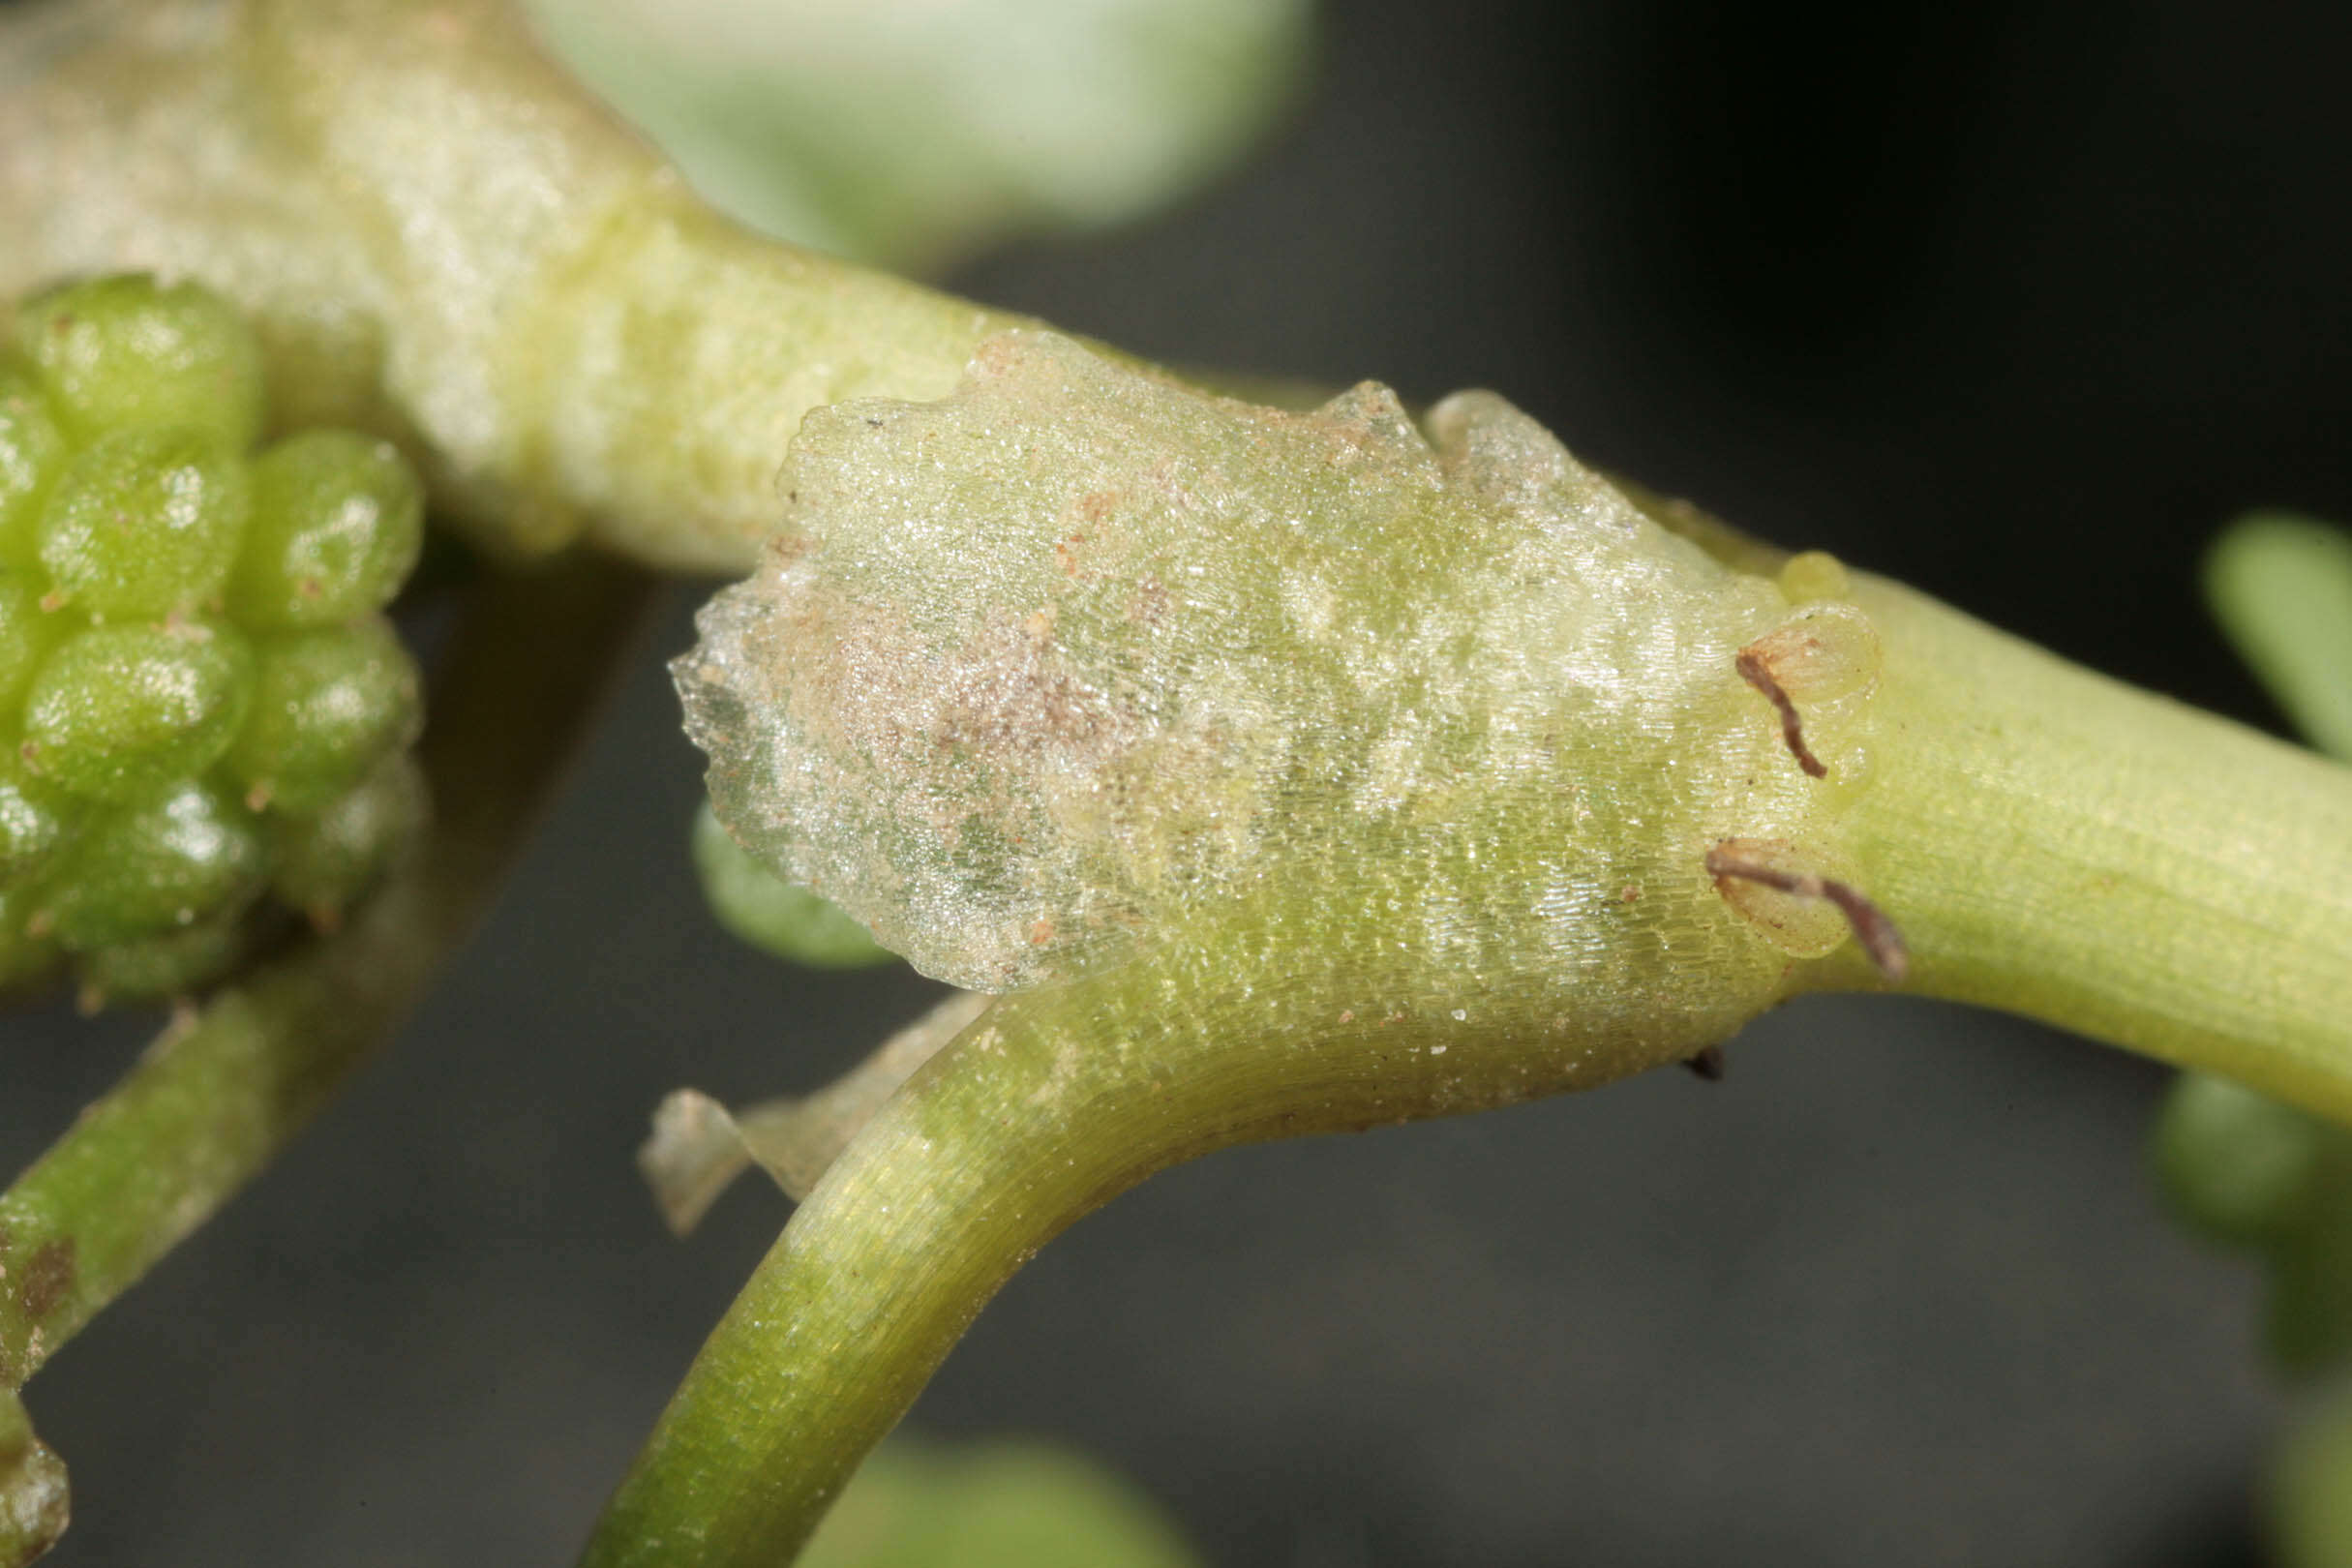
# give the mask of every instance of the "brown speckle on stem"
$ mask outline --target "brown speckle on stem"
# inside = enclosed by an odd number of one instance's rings
[[[1777,679],[1761,654],[1752,648],[1741,650],[1736,657],[1735,666],[1742,678],[1770,701],[1779,713],[1784,742],[1808,776],[1826,777],[1827,768],[1810,749],[1804,739],[1802,725],[1793,701]]]
[[[1727,881],[1752,882],[1794,896],[1824,900],[1838,909],[1872,961],[1890,982],[1900,983],[1909,973],[1908,950],[1894,922],[1862,893],[1844,882],[1764,864],[1745,858],[1720,844],[1706,855],[1706,868],[1721,890]]]
[[[18,1298],[26,1315],[35,1321],[46,1317],[64,1299],[73,1287],[78,1273],[74,1243],[70,1238],[58,1238],[45,1244],[36,1251],[25,1265],[18,1287]]]

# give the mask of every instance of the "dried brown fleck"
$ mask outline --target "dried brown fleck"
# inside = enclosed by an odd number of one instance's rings
[[[61,1237],[48,1242],[36,1251],[25,1266],[18,1289],[18,1299],[26,1314],[35,1320],[46,1317],[63,1300],[73,1287],[78,1275],[74,1241]]]

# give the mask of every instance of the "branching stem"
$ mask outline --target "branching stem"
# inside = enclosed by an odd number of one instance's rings
[[[957,1337],[1019,1264],[1069,1224],[1159,1168],[1237,1142],[1458,1111],[1576,1085],[1577,1070],[1534,1032],[1494,1039],[1412,1009],[1300,1018],[1293,996],[1220,994],[1236,961],[1176,944],[1152,959],[1069,987],[1008,997],[911,1081],[829,1169],[709,1342],[608,1514],[585,1561],[595,1568],[689,1561],[727,1568],[786,1562],[867,1449],[899,1419]],[[1861,578],[1854,594],[1885,639],[1887,660],[1867,785],[1851,805],[1859,881],[1911,940],[1910,989],[2003,1007],[2248,1080],[2339,1117],[2352,1108],[2352,775],[2304,752],[2079,670],[1894,585]],[[1789,967],[1787,990],[1885,987],[1887,979],[1853,949]],[[1218,934],[1221,951],[1248,954],[1263,923]]]

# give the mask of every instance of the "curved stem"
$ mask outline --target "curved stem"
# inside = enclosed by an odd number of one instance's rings
[[[706,1345],[606,1514],[583,1560],[592,1568],[649,1568],[655,1564],[770,1566],[790,1559],[866,1452],[897,1422],[972,1319],[1013,1272],[1063,1229],[1159,1169],[1225,1146],[1273,1137],[1341,1131],[1524,1100],[1623,1070],[1581,1036],[1541,1026],[1466,1031],[1449,998],[1419,997],[1340,1010],[1316,985],[1224,985],[1233,951],[1266,942],[1273,928],[1254,920],[1094,979],[1002,998],[890,1099],[825,1174]]]
[[[372,1054],[486,907],[628,643],[624,634],[648,599],[648,579],[606,564],[586,563],[528,579],[487,579],[473,588],[437,695],[422,756],[436,795],[437,822],[416,859],[332,937],[316,938],[213,1000],[193,1021],[167,1029],[126,1078],[92,1107],[0,1197],[0,1386],[18,1387],[77,1330],[250,1180]]]
[[[1158,1168],[1237,1141],[1462,1111],[1597,1081],[1728,1035],[1737,1019],[1692,1016],[1687,1035],[1616,1059],[1545,1031],[1543,1010],[1573,1011],[1576,995],[1482,1024],[1428,996],[1348,1009],[1319,980],[1371,947],[1322,886],[1276,889],[1252,914],[1097,979],[1004,999],[892,1100],[826,1175],[706,1347],[605,1519],[585,1561],[596,1568],[685,1561],[746,1567],[787,1560],[867,1449],[896,1422],[968,1323],[1022,1260],[1075,1220]],[[1896,586],[1862,578],[1854,591],[1885,648],[1883,680],[1841,829],[1869,894],[1902,924],[1914,956],[1911,989],[2009,1008],[2166,1057],[2225,1070],[2340,1116],[2352,1105],[2352,773],[2235,726],[2092,676]],[[1885,986],[1851,947],[1788,968],[1783,990]]]
[[[1136,1141],[1137,1069],[1150,1050],[1105,1051],[1083,1029],[1087,986],[1046,998],[1002,1002],[885,1107],[823,1178],[711,1337],[606,1515],[584,1560],[597,1568],[664,1564],[772,1564],[788,1561],[868,1450],[893,1426],[982,1305],[1023,1260],[1084,1212],[1179,1155],[1171,1145],[1215,1142],[1214,1133],[1187,1126],[1198,1097],[1177,1094]]]

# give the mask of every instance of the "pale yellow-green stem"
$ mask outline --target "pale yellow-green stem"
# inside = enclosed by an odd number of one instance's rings
[[[79,8],[85,27],[0,19],[0,298],[69,273],[143,269],[198,277],[247,309],[263,330],[287,422],[359,424],[405,442],[425,466],[439,506],[507,552],[544,553],[583,533],[653,566],[739,572],[774,523],[776,467],[805,410],[855,396],[942,396],[979,342],[1019,318],[754,235],[705,207],[669,167],[542,56],[513,8],[484,0],[116,0]]]
[[[2024,1013],[2177,1063],[2226,1074],[2347,1123],[2352,1115],[2352,772],[2307,751],[2067,664],[1892,583],[1861,578],[1855,591],[1888,650],[1881,732],[1885,754],[1851,818],[1870,892],[1899,920],[1915,956],[1911,989]]]

